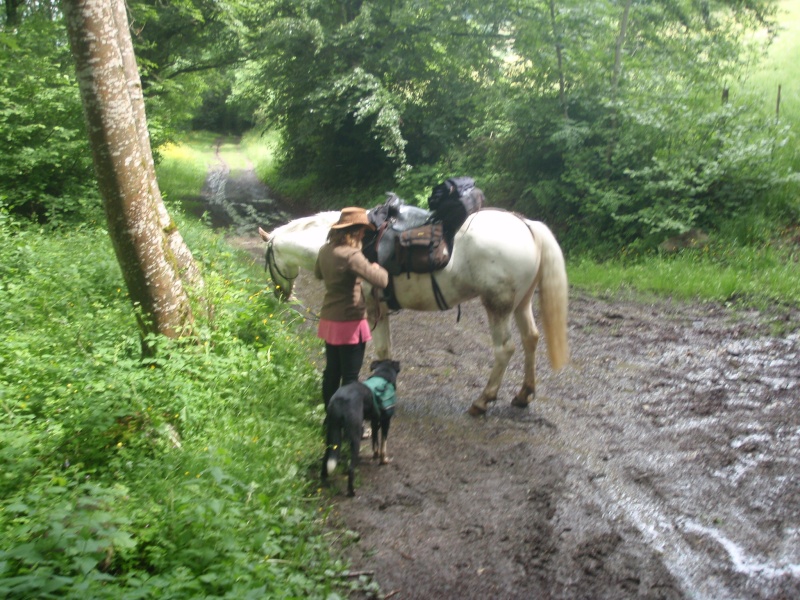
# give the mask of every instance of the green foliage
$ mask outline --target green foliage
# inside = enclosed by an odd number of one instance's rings
[[[60,23],[35,16],[25,20],[14,34],[5,33],[6,45],[0,44],[0,140],[2,147],[0,154],[0,196],[5,196],[7,206],[15,213],[59,225],[65,220],[100,218],[99,199],[94,189],[94,175],[77,84],[64,30]]]
[[[210,2],[206,0],[183,0],[166,3],[149,0],[141,0],[129,3],[132,36],[147,106],[149,128],[156,147],[172,139],[178,132],[188,128],[206,102],[230,84],[231,75],[225,72],[227,68],[244,60],[239,40],[246,34],[236,16],[238,1]]]
[[[756,48],[747,36],[768,17],[767,4],[732,5],[719,2],[705,3],[703,8],[683,3],[633,3],[622,37],[622,7],[616,2],[585,3],[565,0],[549,3],[556,9],[551,16],[547,3],[531,4],[515,23],[514,60],[510,62],[491,112],[493,118],[474,131],[472,161],[493,175],[485,187],[489,197],[550,223],[566,248],[610,255],[636,242],[642,250],[654,248],[661,240],[694,227],[713,229],[726,219],[738,219],[756,206],[778,219],[786,212],[785,203],[763,202],[767,193],[796,181],[775,160],[776,152],[790,140],[791,132],[742,102],[719,105],[722,91],[754,58]]]
[[[207,295],[215,301],[215,311],[199,321],[200,336],[192,343],[158,340],[158,359],[143,360],[134,319],[106,232],[89,228],[52,237],[35,228],[18,226],[7,212],[0,211],[0,398],[0,595],[7,598],[51,598],[340,597],[344,594],[344,565],[331,556],[322,527],[325,515],[306,475],[321,456],[318,376],[308,359],[316,340],[299,336],[290,327],[296,313],[284,313],[260,282],[261,277],[217,237],[196,226],[181,223],[181,229],[204,269]]]
[[[469,107],[475,107],[482,94],[484,74],[496,59],[489,44],[480,43],[498,27],[477,2],[455,8],[449,4],[372,1],[340,6],[307,1],[290,3],[277,2],[247,20],[258,35],[248,53],[257,60],[241,71],[238,85],[234,86],[234,99],[260,104],[260,116],[267,127],[279,129],[283,135],[283,167],[290,176],[300,177],[311,169],[321,185],[345,188],[353,184],[362,187],[402,178],[411,164],[436,161],[449,146],[465,140],[469,122],[464,116]]]
[[[754,222],[745,221],[751,238],[738,243],[731,243],[729,235],[700,249],[684,249],[676,255],[652,254],[646,256],[624,252],[616,258],[601,262],[585,256],[577,256],[568,262],[570,284],[597,294],[614,293],[626,289],[684,300],[697,300],[763,307],[800,306],[800,272],[796,266],[800,256],[797,246],[791,243],[778,246],[753,244],[755,237],[770,238],[775,232],[754,233]],[[787,241],[792,232],[785,232]]]
[[[574,234],[584,236],[588,233],[595,246],[602,246],[603,241],[612,247],[619,248],[637,241],[644,248],[653,248],[666,238],[699,227],[707,231],[718,228],[725,220],[737,220],[752,212],[753,207],[769,210],[765,199],[769,192],[792,181],[779,174],[773,160],[774,150],[788,141],[788,130],[760,117],[751,117],[745,109],[725,106],[716,110],[684,108],[681,119],[666,115],[655,119],[654,115],[632,114],[622,133],[610,166],[598,169],[607,138],[603,135],[604,145],[585,144],[567,159],[565,172],[556,191],[564,194],[568,209],[558,205],[557,211],[569,213],[555,221],[563,223],[567,218],[576,226]]]
[[[774,78],[770,78],[768,103],[739,82],[760,68],[761,53],[776,32],[788,55],[792,48],[792,30],[776,28],[772,1],[629,2],[565,0],[462,2],[373,0],[333,5],[314,1],[184,0],[167,4],[146,0],[130,3],[133,37],[142,76],[153,144],[159,148],[190,122],[237,130],[253,120],[278,137],[259,171],[277,195],[298,210],[378,202],[389,189],[420,205],[433,185],[451,175],[470,174],[484,189],[491,204],[515,209],[549,222],[566,249],[613,257],[622,247],[650,251],[663,239],[696,227],[712,230],[757,211],[780,224],[798,218],[796,128],[792,63],[782,65],[784,88],[781,120],[774,120]],[[84,191],[93,181],[74,80],[58,13],[29,6],[18,30],[1,32],[2,87],[0,94],[0,131],[9,148],[0,161],[0,195],[13,211],[56,223],[72,215],[96,221],[99,202]],[[160,170],[168,196],[197,185],[203,166],[190,173]],[[630,8],[623,33],[624,7]]]

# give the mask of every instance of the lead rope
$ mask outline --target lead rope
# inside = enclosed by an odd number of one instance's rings
[[[383,315],[381,306],[382,302],[381,295],[380,296],[381,290],[373,286],[371,293],[375,307],[375,322],[369,331],[374,331],[377,326],[378,322],[381,320]]]

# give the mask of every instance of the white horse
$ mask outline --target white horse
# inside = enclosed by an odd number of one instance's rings
[[[522,387],[511,402],[513,406],[526,407],[535,395],[535,356],[539,335],[533,316],[532,301],[536,287],[540,288],[539,304],[551,365],[556,371],[568,363],[567,319],[568,287],[563,254],[554,236],[546,225],[503,210],[489,209],[477,212],[468,217],[455,236],[451,258],[446,267],[431,274],[403,274],[393,279],[395,295],[402,308],[423,311],[440,311],[442,299],[449,308],[474,298],[480,298],[488,316],[495,359],[486,387],[468,411],[473,417],[485,414],[489,403],[494,402],[514,349],[510,327],[512,312],[519,330],[525,355]],[[260,236],[267,242],[267,265],[278,296],[284,300],[290,300],[294,280],[301,268],[313,271],[318,251],[325,242],[331,225],[339,219],[339,212],[330,211],[295,220],[268,233],[259,227]],[[380,307],[369,289],[365,289],[376,354],[381,359],[390,357],[389,311],[383,302]]]

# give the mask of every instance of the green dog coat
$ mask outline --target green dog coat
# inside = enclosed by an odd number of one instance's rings
[[[370,389],[372,393],[373,405],[377,414],[387,414],[390,416],[393,414],[396,402],[396,398],[395,385],[383,378],[378,376],[373,376],[361,382]]]

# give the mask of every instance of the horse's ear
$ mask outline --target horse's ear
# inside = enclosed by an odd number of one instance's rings
[[[258,229],[259,234],[263,241],[268,242],[269,242],[271,237],[269,233],[265,231],[260,227]]]

